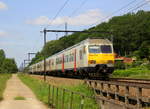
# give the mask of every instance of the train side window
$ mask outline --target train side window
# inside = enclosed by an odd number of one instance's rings
[[[56,58],[56,64],[61,64],[62,62],[62,58],[60,57],[61,58]]]
[[[64,62],[67,63],[68,61],[68,55],[66,55],[64,59]]]
[[[66,62],[68,62],[68,55],[66,55]]]
[[[74,61],[74,59],[75,53],[72,53],[72,61]]]
[[[51,64],[53,67],[54,63],[53,60],[51,60]]]
[[[69,62],[71,62],[71,53],[69,56]]]

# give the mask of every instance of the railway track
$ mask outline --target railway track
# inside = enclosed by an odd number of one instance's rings
[[[142,84],[150,84],[150,79],[140,79],[126,78],[110,78],[110,81],[114,81],[125,82],[137,83],[138,85],[138,83],[140,84],[144,83]]]

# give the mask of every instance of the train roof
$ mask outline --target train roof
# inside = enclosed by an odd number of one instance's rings
[[[111,41],[108,40],[108,39],[94,38],[88,38],[76,44],[61,51],[49,57],[51,57],[57,55],[63,52],[71,49],[82,44],[89,43],[93,44],[92,43],[96,44],[94,43],[100,44],[98,43],[105,44],[112,44]],[[48,59],[48,58],[47,57],[47,59]]]

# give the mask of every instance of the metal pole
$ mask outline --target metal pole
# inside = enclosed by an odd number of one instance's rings
[[[44,53],[44,81],[46,81],[46,53]],[[44,48],[46,44],[46,27],[44,30]]]
[[[65,24],[65,28],[66,34],[65,33],[66,37],[68,35],[67,28],[67,21]]]
[[[25,69],[25,64],[26,64],[24,59],[24,67]]]
[[[23,71],[24,67],[24,63],[22,63],[21,71]]]
[[[30,53],[28,53],[28,59],[30,63]]]
[[[28,60],[30,64],[31,58],[30,60],[31,56],[32,55],[36,55],[36,53],[30,52],[28,54]]]

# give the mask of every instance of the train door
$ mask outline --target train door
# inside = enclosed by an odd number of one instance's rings
[[[47,71],[51,71],[51,60],[49,60],[49,70]]]
[[[81,68],[85,67],[86,63],[86,46],[81,46],[79,50],[79,55],[78,59],[79,57],[78,62],[80,68]]]

